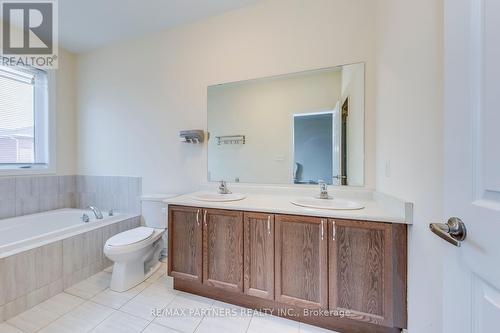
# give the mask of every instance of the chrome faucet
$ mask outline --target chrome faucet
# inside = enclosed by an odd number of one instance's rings
[[[103,219],[103,217],[102,213],[97,207],[93,206],[88,205],[90,206],[86,207],[91,210],[94,214],[97,220],[98,219]]]
[[[227,181],[221,180],[218,189],[218,193],[221,194],[230,194],[231,192],[228,188],[226,182]]]
[[[328,192],[328,188],[327,184],[323,181],[319,180],[318,183],[320,187],[320,191],[319,198],[322,199],[330,199],[329,193]]]

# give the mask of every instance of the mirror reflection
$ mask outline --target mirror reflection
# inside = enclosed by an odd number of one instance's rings
[[[360,63],[324,69],[232,83],[216,85],[208,87],[208,181],[226,180],[232,182],[280,184],[316,184],[323,182],[332,185],[362,186],[364,180],[364,65]]]

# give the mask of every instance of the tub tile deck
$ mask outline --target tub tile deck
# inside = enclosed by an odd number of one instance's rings
[[[201,333],[205,332],[224,333],[244,332],[317,333],[335,333],[330,331],[284,319],[250,312],[231,317],[186,315],[178,317],[174,316],[170,317],[165,316],[153,317],[152,309],[171,309],[182,308],[200,310],[232,308],[241,309],[239,307],[190,294],[173,290],[171,278],[165,275],[166,268],[164,264],[156,274],[136,288],[124,293],[116,293],[109,290],[110,269],[99,273],[40,304],[0,325],[0,333],[29,333],[33,332],[50,333],[94,332],[119,333],[137,332],[154,333]]]

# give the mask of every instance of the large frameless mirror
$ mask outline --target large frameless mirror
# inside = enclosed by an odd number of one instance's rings
[[[278,184],[317,184],[320,180],[332,185],[362,186],[364,182],[364,109],[365,83],[364,64],[361,63],[232,83],[216,85],[208,87],[208,181],[228,180],[232,182]]]

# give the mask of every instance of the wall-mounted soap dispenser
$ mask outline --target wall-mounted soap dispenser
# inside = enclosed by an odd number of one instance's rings
[[[204,141],[205,133],[203,130],[184,130],[179,132],[179,135],[182,142],[189,143],[201,143]]]

